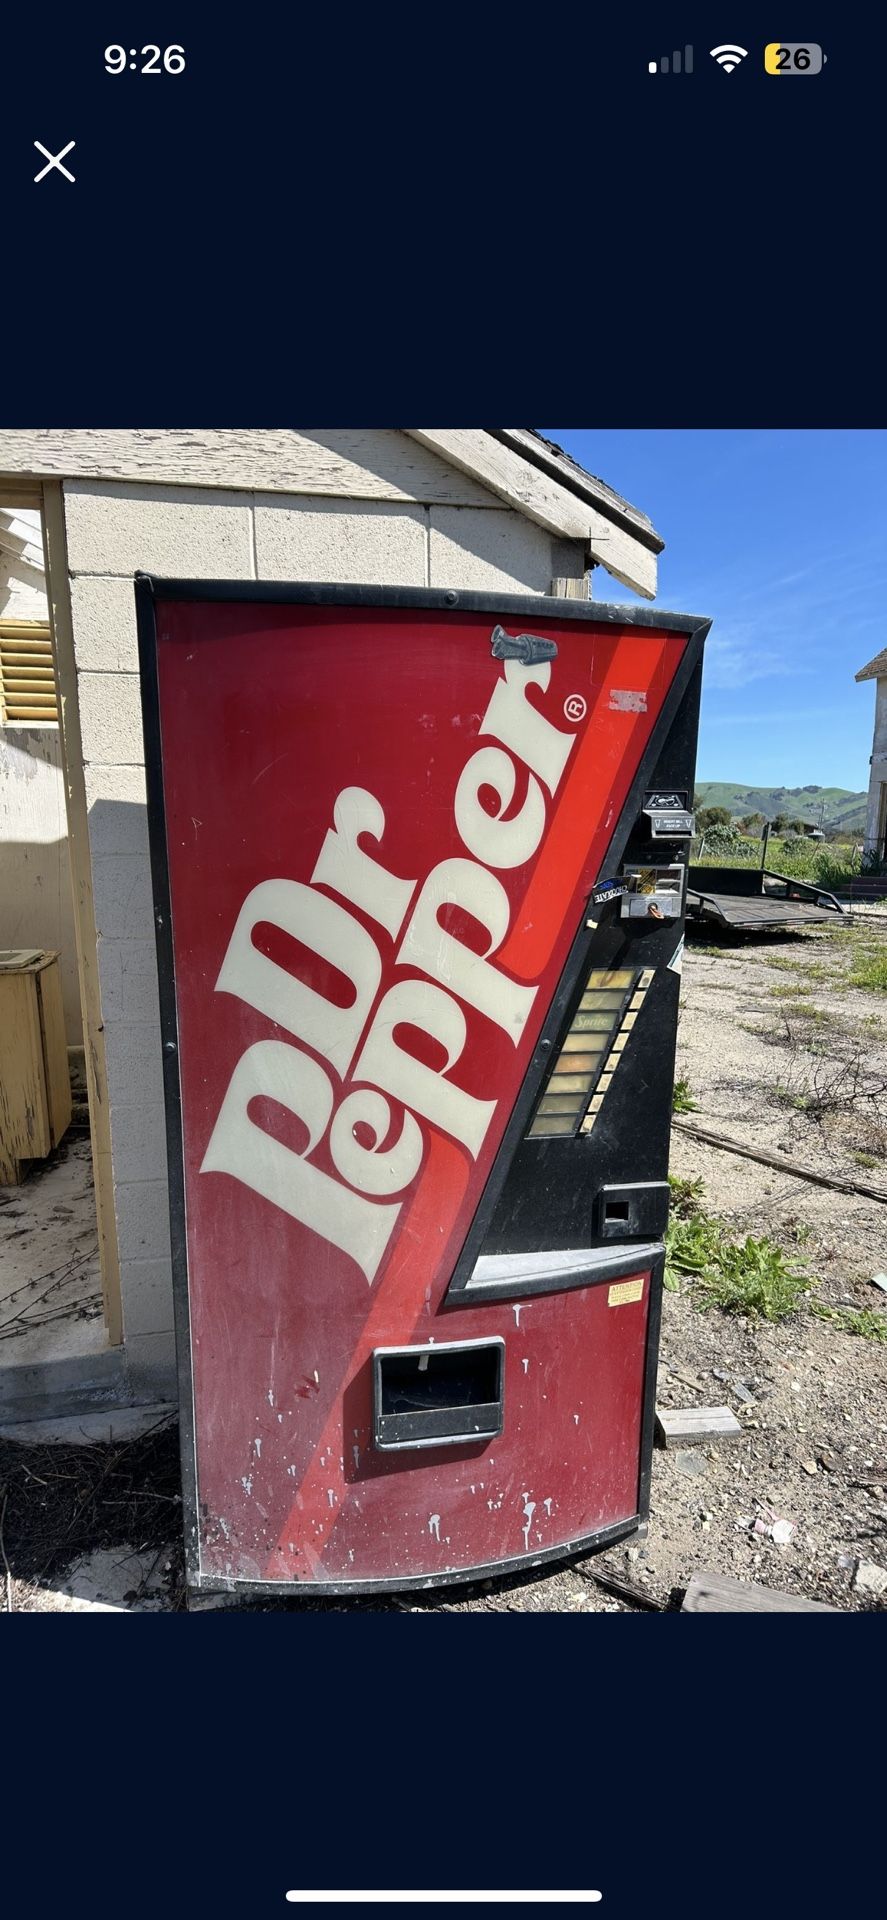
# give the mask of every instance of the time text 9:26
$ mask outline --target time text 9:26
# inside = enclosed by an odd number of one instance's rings
[[[138,72],[142,74],[180,74],[186,69],[185,49],[179,45],[168,46],[164,49],[150,44],[138,49],[113,44],[106,47],[104,54],[105,70],[113,75],[127,71]]]

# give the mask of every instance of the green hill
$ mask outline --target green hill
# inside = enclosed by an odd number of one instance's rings
[[[867,794],[813,785],[794,789],[780,788],[770,790],[758,787],[744,787],[738,783],[702,782],[695,789],[696,807],[725,807],[733,817],[742,817],[758,811],[771,821],[781,814],[795,818],[809,825],[821,825],[825,832],[844,831],[852,836],[864,833]]]

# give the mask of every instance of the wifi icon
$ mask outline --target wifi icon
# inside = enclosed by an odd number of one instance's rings
[[[748,50],[744,49],[737,45],[724,45],[710,50],[711,56],[725,72],[732,72],[747,55]]]

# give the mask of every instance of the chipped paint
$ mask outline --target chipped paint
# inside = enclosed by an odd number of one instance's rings
[[[512,1309],[515,1319],[515,1326],[519,1328],[520,1324],[520,1317],[522,1309],[522,1303],[515,1303],[512,1305]]]
[[[429,1517],[428,1524],[429,1534],[433,1536],[440,1544],[440,1522],[441,1516],[438,1514],[433,1514]]]
[[[528,1493],[523,1493],[522,1498],[524,1503],[523,1510],[526,1523],[522,1530],[524,1534],[525,1548],[529,1552],[529,1535],[534,1513],[536,1509],[536,1502],[530,1500]]]

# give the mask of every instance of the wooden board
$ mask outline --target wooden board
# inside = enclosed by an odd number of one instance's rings
[[[70,1124],[72,1109],[72,1100],[59,959],[58,954],[44,955],[36,974],[36,979],[45,1075],[46,1095],[51,1141],[53,1148],[58,1144]]]
[[[500,500],[479,481],[414,443],[407,429],[243,430],[221,429],[0,429],[0,470],[61,478],[227,489],[341,498],[345,501],[386,500],[496,508]],[[533,468],[522,462],[529,484],[533,478]]]
[[[703,1444],[707,1442],[717,1443],[741,1438],[742,1428],[729,1407],[716,1408],[656,1409],[656,1435],[658,1443],[666,1448]]]
[[[52,1146],[46,1097],[42,1042],[34,971],[0,972],[0,1184],[15,1184],[22,1178],[22,1162],[47,1154]]]
[[[826,1174],[798,1163],[784,1155],[757,1148],[700,1126],[682,1116],[673,1115],[672,1127],[689,1135],[705,1144],[728,1151],[778,1170],[778,1171],[842,1193],[857,1193],[887,1205],[887,1189],[855,1179]]]
[[[693,1575],[687,1589],[681,1612],[798,1612],[807,1611],[836,1613],[838,1609],[800,1597],[710,1572],[701,1572]]]

